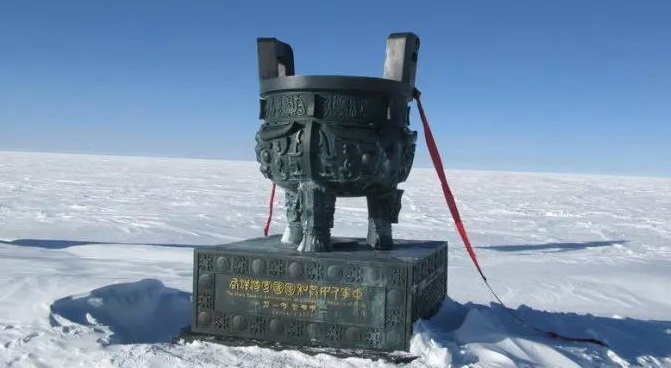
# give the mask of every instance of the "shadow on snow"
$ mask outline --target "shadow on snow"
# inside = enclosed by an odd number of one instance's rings
[[[204,248],[216,246],[224,243],[209,245],[157,243],[126,242],[73,240],[38,239],[18,239],[11,241],[6,241],[0,240],[0,244],[11,245],[23,247],[34,247],[48,249],[64,249],[77,246],[94,245],[127,245],[148,246],[178,248]],[[340,251],[369,251],[373,249],[362,245],[353,238],[332,237],[332,246]],[[415,243],[405,243],[405,247],[416,249],[423,249],[421,248],[433,249],[436,245],[421,242]],[[270,235],[277,237],[279,240],[279,235]]]
[[[211,245],[178,244],[156,243],[135,243],[113,242],[88,241],[66,240],[39,239],[18,239],[11,241],[4,241],[0,240],[0,244],[15,245],[25,247],[35,247],[49,249],[65,249],[70,247],[88,245],[112,244],[127,245],[142,245],[162,247],[183,248],[199,248],[211,246]]]
[[[476,248],[506,252],[540,251],[546,253],[555,253],[580,250],[592,248],[612,246],[618,244],[622,245],[628,243],[628,240],[607,240],[605,241],[575,242],[562,242],[539,244],[509,245],[497,245],[478,247]]]

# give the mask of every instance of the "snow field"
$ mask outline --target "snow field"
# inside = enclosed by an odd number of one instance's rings
[[[189,320],[193,246],[207,246],[260,236],[271,186],[252,162],[0,152],[0,366],[17,367],[388,367],[389,363],[355,358],[339,359],[325,355],[310,356],[294,351],[277,352],[256,347],[233,348],[205,343],[170,343],[170,338]],[[448,170],[449,177],[484,270],[500,296],[530,324],[571,336],[597,338],[609,343],[609,348],[550,339],[521,326],[499,304],[490,304],[490,297],[478,278],[454,230],[433,170],[415,168],[405,184],[400,223],[393,228],[395,238],[449,240],[448,299],[435,319],[417,322],[410,351],[419,356],[410,367],[476,366],[489,367],[671,367],[671,195],[671,179]],[[364,236],[367,224],[364,198],[338,199],[334,232],[335,236]],[[270,232],[281,233],[284,221],[281,191]]]

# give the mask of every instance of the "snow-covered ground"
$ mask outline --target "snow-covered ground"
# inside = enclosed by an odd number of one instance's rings
[[[180,327],[189,323],[193,245],[207,246],[260,236],[271,185],[251,162],[0,152],[0,366],[19,367],[387,367],[388,363],[355,358],[339,359],[326,355],[310,356],[294,351],[277,352],[256,347],[231,348],[207,343],[169,343]],[[416,323],[411,351],[419,356],[409,367],[473,365],[487,367],[537,366],[578,367],[671,366],[671,179],[470,171],[448,171],[453,187],[485,272],[504,301],[532,325],[572,336],[598,338],[610,347],[554,340],[521,326],[499,304],[490,304],[490,296],[476,274],[456,235],[432,169],[415,169],[406,183],[400,222],[394,229],[395,238],[449,239],[449,297],[435,319]],[[365,200],[358,198],[338,200],[334,235],[364,236],[366,227]],[[271,231],[279,234],[284,222],[280,200]]]

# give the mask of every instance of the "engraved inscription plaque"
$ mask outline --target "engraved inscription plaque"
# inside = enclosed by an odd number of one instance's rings
[[[288,282],[269,279],[238,277],[227,275],[217,275],[215,285],[222,285],[215,292],[215,311],[231,311],[243,313],[254,310],[259,315],[282,316],[296,318],[306,318],[318,321],[326,321],[332,318],[336,318],[344,323],[355,325],[374,325],[380,327],[384,325],[384,314],[369,315],[369,310],[379,310],[384,308],[384,288],[367,286],[299,281]]]

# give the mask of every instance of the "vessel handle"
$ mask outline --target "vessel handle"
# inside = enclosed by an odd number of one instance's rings
[[[408,32],[406,33],[396,33],[390,34],[387,40],[386,51],[386,58],[384,68],[384,78],[409,84],[410,90],[414,89],[419,46],[420,48],[420,39],[413,33]]]
[[[258,38],[257,43],[259,76],[259,80],[294,75],[294,60],[292,48],[289,44],[280,41],[275,38]]]

